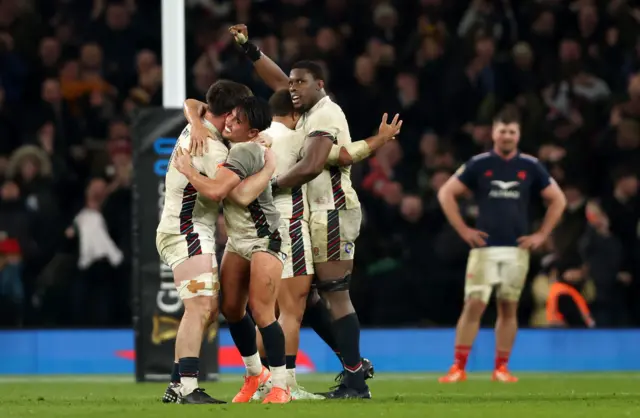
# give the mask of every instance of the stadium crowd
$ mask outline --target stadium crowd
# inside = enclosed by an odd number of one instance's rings
[[[545,326],[544,309],[550,283],[556,279],[559,264],[575,273],[571,284],[586,295],[598,327],[640,326],[640,206],[638,181],[640,160],[640,2],[636,0],[370,0],[187,0],[187,95],[201,100],[210,85],[222,77],[245,83],[266,99],[271,93],[253,74],[252,66],[236,49],[227,29],[231,23],[247,23],[252,39],[285,69],[299,58],[322,61],[328,74],[328,91],[346,112],[354,141],[371,135],[383,112],[400,113],[405,123],[400,137],[352,170],[366,216],[358,246],[352,296],[362,323],[371,326],[452,326],[462,306],[467,246],[447,223],[436,199],[437,191],[463,161],[491,146],[491,118],[505,104],[515,104],[523,114],[521,148],[544,162],[567,196],[568,211],[544,250],[534,255],[519,315],[521,325]],[[162,105],[159,1],[113,0],[0,0],[0,326],[121,326],[131,324],[130,298],[132,251],[131,184],[132,162],[130,126],[136,108]],[[472,222],[477,210],[471,197],[461,204],[466,218]],[[532,211],[532,224],[539,221],[543,206]]]

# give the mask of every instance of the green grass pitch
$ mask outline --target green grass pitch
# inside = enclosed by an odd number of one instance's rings
[[[640,417],[640,373],[519,374],[521,381],[515,384],[491,383],[488,374],[470,374],[468,382],[451,385],[440,385],[433,374],[379,374],[369,383],[374,398],[370,401],[316,401],[296,402],[286,405],[237,404],[217,405],[166,405],[159,402],[165,388],[164,384],[134,384],[131,377],[123,376],[0,377],[0,418],[29,417],[47,418],[68,417],[99,418],[105,417],[132,418],[161,418],[243,417],[278,418],[319,417],[325,418],[390,417],[464,418],[481,417],[529,418],[538,417],[585,418]],[[224,375],[220,382],[201,384],[214,397],[230,400],[243,383],[240,376]],[[299,375],[299,381],[309,390],[316,391],[325,390],[333,383],[331,375]]]

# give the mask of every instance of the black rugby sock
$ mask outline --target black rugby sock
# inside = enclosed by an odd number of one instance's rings
[[[180,383],[180,375],[179,362],[174,362],[173,365],[171,377],[171,383]]]
[[[361,357],[359,349],[360,339],[360,326],[357,314],[352,313],[333,322],[334,329],[336,337],[342,356],[346,377],[344,383],[349,387],[360,390],[366,387],[364,380],[364,376]]]
[[[260,359],[261,363],[265,368],[269,369],[270,367],[269,362],[267,357],[261,357]]]
[[[295,369],[296,367],[296,365],[297,355],[286,355],[286,369]]]
[[[266,327],[258,329],[262,336],[268,362],[271,367],[281,367],[285,365],[285,339],[283,331],[280,325],[277,321],[275,321]]]
[[[238,323],[229,323],[229,328],[232,338],[242,357],[249,357],[255,354],[258,350],[257,348],[255,324],[249,315],[247,313]]]

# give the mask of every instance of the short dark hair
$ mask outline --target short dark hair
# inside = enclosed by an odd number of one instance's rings
[[[516,107],[512,105],[507,105],[494,117],[493,122],[496,123],[500,123],[509,124],[513,123],[520,124],[520,116],[518,111]]]
[[[269,100],[269,105],[271,109],[273,116],[277,116],[281,117],[288,116],[294,113],[295,111],[289,90],[284,89],[276,91]]]
[[[253,94],[248,86],[228,80],[220,80],[211,85],[206,94],[206,99],[209,110],[216,116],[220,116],[230,112],[236,107],[238,106],[239,101],[245,98],[253,96]]]
[[[236,106],[238,113],[247,117],[248,123],[250,128],[262,131],[266,129],[270,126],[272,119],[271,111],[267,102],[257,97],[252,96],[250,97],[246,97],[239,102]]]
[[[320,80],[324,81],[325,77],[324,72],[321,65],[315,62],[307,60],[302,60],[304,61],[299,61],[293,64],[292,69],[302,69],[308,71],[312,76],[316,80]]]

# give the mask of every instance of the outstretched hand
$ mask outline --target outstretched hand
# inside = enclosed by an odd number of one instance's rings
[[[400,115],[396,114],[391,123],[388,123],[388,114],[384,113],[381,123],[379,127],[379,134],[388,140],[394,139],[400,132],[403,122],[402,120],[399,120]]]

